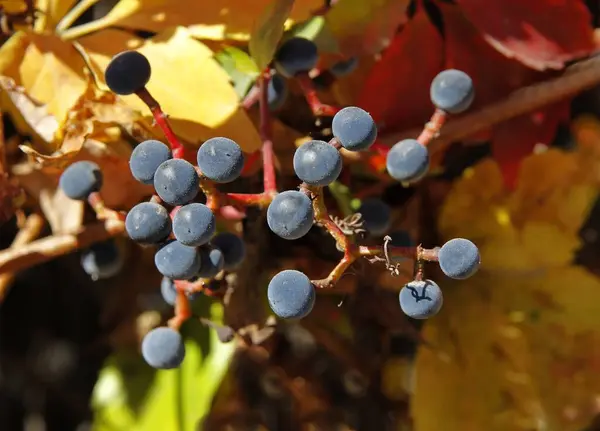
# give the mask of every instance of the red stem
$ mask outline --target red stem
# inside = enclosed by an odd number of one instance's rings
[[[172,150],[173,156],[175,158],[184,158],[184,146],[180,143],[167,120],[167,115],[162,110],[158,102],[149,92],[146,88],[144,88],[136,93],[141,100],[149,107],[156,123],[162,130]]]
[[[447,118],[447,112],[437,108],[430,120],[425,126],[423,130],[417,139],[422,145],[426,146],[434,139],[439,135],[440,130],[444,124]]]
[[[302,73],[295,76],[301,88],[305,98],[310,107],[311,110],[315,116],[334,116],[340,109],[340,108],[322,103],[319,98],[315,89],[312,81],[308,74],[309,73]]]
[[[263,176],[264,194],[277,194],[276,178],[274,160],[274,154],[272,138],[272,121],[268,101],[268,85],[270,77],[269,71],[263,73],[259,80],[260,100],[259,98],[260,112],[260,133],[263,144],[262,148],[263,164]]]
[[[242,101],[241,105],[245,110],[249,110],[251,108],[259,101],[261,92],[259,87],[255,85],[254,85]]]

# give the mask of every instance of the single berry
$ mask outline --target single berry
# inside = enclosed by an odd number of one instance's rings
[[[454,69],[450,69],[441,72],[436,76],[432,82],[430,90],[430,96],[433,104],[438,108],[451,114],[457,114],[463,112],[469,108],[474,99],[475,93],[472,79],[465,73],[459,70]]]
[[[402,311],[408,316],[415,319],[427,319],[438,313],[443,304],[443,295],[441,290],[437,284],[430,280],[420,280],[422,281],[413,280],[404,286],[401,290],[399,296],[399,300]]]
[[[324,186],[328,185],[337,179],[342,169],[342,159],[338,150],[327,142],[318,140],[314,140],[302,144],[295,152],[293,160],[293,167],[295,172],[299,179],[308,184],[314,186]]]
[[[224,265],[224,257],[223,252],[219,249],[215,247],[203,247],[199,249],[200,257],[201,262],[199,271],[196,275],[201,278],[209,279],[214,277],[223,269]]]
[[[155,255],[155,264],[157,268],[162,275],[172,279],[178,280],[182,279],[186,280],[195,276],[198,272],[200,268],[200,256],[197,249],[193,247],[186,246],[175,240],[172,240],[160,248]]]
[[[403,230],[399,230],[393,232],[389,234],[390,238],[391,238],[390,245],[397,247],[414,247],[415,244],[410,235],[407,231]]]
[[[267,295],[269,304],[274,313],[281,318],[288,319],[299,319],[304,317],[310,313],[314,305],[316,297],[315,289],[309,278],[302,272],[295,270],[283,270],[273,277],[268,286]]]
[[[173,329],[166,327],[158,327],[147,333],[143,339],[141,347],[143,359],[152,367],[159,369],[171,369],[178,368],[181,364],[185,356],[185,346],[181,334]]]
[[[387,171],[391,177],[398,181],[411,183],[419,181],[426,175],[429,168],[429,153],[427,148],[416,140],[412,139],[405,139],[395,144],[388,153],[386,161],[386,165]]]
[[[91,193],[99,191],[103,184],[103,176],[99,166],[95,163],[88,161],[78,161],[66,168],[59,180],[59,186],[66,196],[74,200],[86,200]]]
[[[384,235],[390,228],[392,223],[391,216],[391,207],[378,198],[370,198],[362,201],[360,207],[357,212],[361,214],[364,223],[363,226],[367,231],[373,235],[378,236]]]
[[[165,202],[171,205],[184,205],[190,202],[198,195],[200,180],[196,171],[193,165],[185,160],[181,159],[170,159],[159,165],[154,176],[154,187],[159,197]]]
[[[358,64],[358,57],[351,57],[345,60],[342,60],[336,63],[330,68],[330,72],[336,77],[342,77],[347,75],[353,72],[357,68]]]
[[[209,242],[216,230],[216,220],[214,214],[206,205],[198,203],[193,203],[183,206],[178,210],[173,218],[173,232],[176,239],[184,245],[193,246],[200,246]]]
[[[439,265],[443,273],[450,278],[462,280],[468,278],[478,271],[480,263],[480,254],[476,245],[469,240],[461,238],[456,238],[448,241],[438,250],[438,259]]]
[[[217,183],[228,183],[237,179],[241,174],[244,164],[244,155],[239,145],[234,141],[230,139],[222,137],[215,137],[204,142],[200,147],[197,154],[197,160],[199,169],[205,177]]]
[[[137,145],[132,152],[129,163],[131,172],[135,179],[144,184],[153,185],[155,172],[162,163],[170,159],[172,155],[170,148],[162,142],[155,140],[147,140]]]
[[[211,245],[221,250],[224,258],[224,270],[231,270],[237,268],[245,258],[246,254],[246,247],[242,238],[230,232],[222,232],[214,236],[211,241]]]
[[[289,91],[288,85],[286,79],[281,75],[277,73],[271,76],[267,89],[267,97],[268,103],[270,110],[274,111],[282,107],[288,97]]]
[[[136,51],[123,51],[112,58],[105,71],[105,81],[109,88],[115,93],[121,95],[128,95],[140,90],[145,87],[149,80],[151,75],[151,67],[147,58],[142,54]]]
[[[124,257],[117,246],[114,240],[110,240],[102,242],[96,243],[91,246],[81,254],[81,265],[85,272],[90,275],[94,281],[101,279],[111,278],[119,273],[123,267],[124,263]]]
[[[163,206],[153,202],[143,202],[133,207],[127,214],[125,222],[125,227],[128,235],[134,241],[143,244],[155,244],[163,241],[167,239],[171,232],[171,219],[168,212]]]
[[[377,136],[377,127],[371,115],[364,110],[358,107],[345,107],[334,115],[332,122],[332,133],[346,150],[353,151],[361,151],[366,150],[374,143]]]
[[[303,193],[298,191],[289,190],[281,193],[276,196],[270,204],[267,211],[267,222],[271,230],[276,234],[282,238],[290,240],[296,240],[307,234],[313,224],[314,214],[311,199]]]
[[[290,78],[300,73],[308,72],[314,68],[317,64],[319,56],[317,47],[315,43],[307,39],[298,37],[293,37],[281,44],[276,53],[274,63],[277,71],[286,77]]]

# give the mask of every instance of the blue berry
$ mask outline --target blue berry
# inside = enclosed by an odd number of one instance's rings
[[[339,78],[347,75],[353,72],[357,68],[358,64],[358,57],[351,57],[345,60],[342,60],[336,63],[330,68],[330,72],[335,76]]]
[[[168,204],[173,205],[183,205],[188,203],[194,199],[198,194],[200,181],[199,177],[193,165],[185,160],[181,159],[171,159],[160,164],[155,173],[154,178],[154,187],[159,197]]]
[[[316,66],[318,61],[318,50],[315,43],[307,39],[298,37],[293,37],[281,44],[276,53],[274,63],[277,71],[286,77],[290,78],[300,73],[308,72]]]
[[[183,206],[179,209],[173,218],[173,232],[176,239],[184,245],[193,246],[200,246],[209,242],[216,230],[216,220],[214,214],[206,205],[198,203],[193,203]]]
[[[105,71],[105,81],[109,88],[115,93],[121,95],[128,95],[136,92],[145,87],[149,80],[151,75],[151,67],[147,58],[142,54],[136,51],[123,51],[112,58]]]
[[[223,137],[215,137],[204,142],[200,147],[197,154],[197,160],[199,169],[205,177],[217,183],[228,183],[237,179],[241,174],[244,164],[244,155],[239,145],[233,140]]]
[[[474,99],[475,93],[472,79],[465,73],[459,70],[454,69],[450,69],[441,72],[436,76],[432,82],[430,90],[430,96],[433,103],[436,107],[451,114],[457,114],[463,112],[469,108]]]
[[[270,110],[275,111],[283,106],[288,96],[289,92],[288,85],[285,78],[281,75],[277,73],[271,76],[267,89],[267,97],[268,103]]]
[[[158,327],[147,333],[143,339],[141,347],[142,355],[144,359],[151,367],[159,369],[171,369],[178,368],[181,364],[185,356],[185,346],[182,337],[180,333],[168,327]]]
[[[81,259],[81,265],[85,272],[90,275],[94,281],[101,279],[111,278],[119,273],[123,267],[124,263],[124,257],[117,246],[114,240],[109,240],[103,242],[95,243],[86,250],[82,252]]]
[[[361,151],[366,150],[375,142],[377,135],[377,127],[371,115],[364,110],[358,107],[345,107],[334,115],[332,122],[332,133],[346,150],[353,151]]]
[[[403,230],[399,230],[391,233],[389,235],[391,239],[390,245],[397,247],[414,247],[415,244],[410,235],[407,231]]]
[[[232,233],[225,232],[216,234],[212,239],[210,244],[222,251],[224,259],[224,270],[231,270],[236,268],[244,261],[246,254],[246,247],[243,239]]]
[[[134,241],[143,244],[155,244],[163,241],[167,239],[171,232],[171,220],[168,212],[163,206],[153,202],[143,202],[133,207],[127,214],[125,222],[125,227],[128,235]]]
[[[373,235],[378,236],[384,235],[391,226],[391,208],[379,198],[370,198],[362,201],[360,207],[357,212],[361,214],[364,223],[363,226],[367,231]]]
[[[478,271],[480,263],[480,254],[476,245],[469,240],[461,238],[455,238],[447,242],[439,249],[438,256],[439,265],[443,273],[448,277],[459,280],[468,278]]]
[[[410,183],[418,181],[426,175],[429,168],[429,153],[427,148],[416,140],[412,139],[405,139],[395,144],[390,150],[387,156],[386,163],[387,171],[391,177],[398,181]]]
[[[146,140],[135,147],[131,154],[129,163],[131,172],[135,179],[144,184],[153,185],[154,181],[154,176],[157,169],[162,163],[172,158],[171,149],[162,142],[155,140]]]
[[[161,295],[164,301],[171,306],[175,306],[177,297],[177,290],[175,285],[174,280],[167,277],[163,277],[161,284]],[[191,302],[198,297],[197,292],[189,292],[185,294]]]
[[[342,159],[338,150],[327,142],[318,140],[314,140],[305,143],[298,147],[294,154],[293,163],[294,170],[299,179],[308,184],[314,186],[324,186],[328,185],[337,179],[342,169]]]
[[[78,161],[66,168],[59,180],[59,186],[68,198],[75,200],[86,200],[91,193],[99,191],[103,183],[103,176],[99,166],[95,163],[88,161]]]
[[[214,277],[223,269],[224,265],[224,257],[223,252],[219,249],[215,247],[203,247],[199,250],[201,263],[199,272],[196,275],[201,278],[209,279]]]
[[[160,248],[155,255],[155,264],[157,268],[162,275],[172,279],[189,279],[195,276],[198,272],[200,268],[200,256],[197,249],[193,247],[186,246],[175,240],[172,240]]]
[[[427,319],[438,313],[443,304],[443,295],[441,290],[437,284],[430,280],[424,280],[420,281],[414,280],[404,286],[401,290],[399,296],[399,300],[402,311],[408,316],[415,319]]]
[[[288,319],[299,319],[304,317],[310,313],[314,305],[316,297],[315,289],[309,278],[302,272],[295,270],[283,270],[273,277],[268,286],[267,295],[269,304],[274,313],[281,318]]]
[[[289,240],[296,240],[307,234],[313,224],[314,214],[311,199],[303,193],[298,191],[289,190],[281,193],[276,196],[270,204],[267,211],[267,222],[271,230],[280,237]]]

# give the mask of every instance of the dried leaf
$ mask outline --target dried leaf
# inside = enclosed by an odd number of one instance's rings
[[[78,231],[81,227],[83,223],[84,207],[84,202],[70,199],[64,194],[60,188],[54,189],[44,189],[40,191],[39,198],[40,206],[54,234],[63,233],[73,233]]]
[[[368,1],[358,0],[344,0],[337,3],[326,15],[326,21],[329,28],[339,42],[342,52],[348,55],[357,55],[378,53],[390,43],[399,26],[407,21],[406,10],[411,1],[405,0],[372,0]]]
[[[152,77],[147,87],[168,115],[175,132],[186,141],[197,144],[211,137],[221,135],[236,140],[246,152],[252,152],[260,148],[261,142],[255,127],[239,104],[239,98],[231,84],[227,74],[213,58],[213,53],[203,44],[192,37],[188,30],[181,26],[146,41],[138,50],[149,58],[152,68]],[[123,48],[122,42],[126,40],[137,41],[122,32],[113,31],[87,37],[80,40],[81,46],[87,50],[91,59],[104,69],[111,57]],[[143,114],[148,123],[152,123],[151,113],[145,104],[134,95],[121,98],[127,105]]]
[[[27,2],[24,0],[0,0],[0,9],[2,9],[4,13],[9,14],[9,15],[22,13],[27,10]]]
[[[521,0],[507,0],[487,2],[483,3],[476,0],[458,0],[457,2],[466,16],[478,29],[492,46],[509,58],[514,58],[526,65],[537,70],[554,69],[563,69],[565,62],[588,55],[594,50],[592,19],[589,11],[584,2],[579,0],[532,0],[525,2]],[[566,27],[570,31],[563,31]]]
[[[267,68],[274,56],[278,44],[282,36],[284,29],[284,25],[291,11],[294,4],[294,0],[274,0],[260,15],[256,21],[253,28],[249,43],[249,50],[257,65],[260,71]]]
[[[37,9],[45,12],[38,19],[44,20],[44,24],[43,29],[50,30],[55,28],[60,21],[72,8],[77,2],[77,0],[36,0],[35,4]]]

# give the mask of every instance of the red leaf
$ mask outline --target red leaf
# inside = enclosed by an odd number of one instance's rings
[[[494,159],[499,163],[507,187],[514,189],[518,177],[521,161],[531,153],[537,144],[550,144],[554,137],[559,124],[568,119],[571,104],[567,101],[556,104],[546,108],[542,111],[520,116],[501,124],[494,129],[492,140],[492,152]]]
[[[594,50],[593,33],[590,13],[582,0],[456,0],[463,12],[493,47],[506,56],[514,58],[535,70],[562,69],[565,62],[588,54]]]
[[[358,99],[358,105],[367,110],[386,132],[421,126],[427,122],[433,111],[429,96],[429,88],[432,80],[442,67],[442,38],[424,10],[420,10],[395,37],[383,54],[381,60],[374,65]]]

